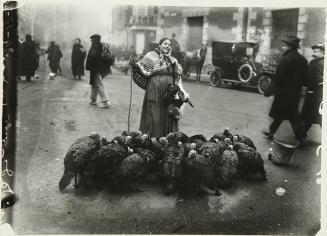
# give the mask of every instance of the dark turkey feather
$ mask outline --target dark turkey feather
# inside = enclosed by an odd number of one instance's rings
[[[216,180],[219,187],[224,188],[229,187],[233,182],[238,172],[238,157],[236,152],[231,147],[223,152],[222,156],[219,163],[218,164],[216,170],[215,168],[216,174]]]
[[[216,143],[212,142],[204,142],[201,146],[198,151],[200,155],[201,155],[208,159],[212,167],[216,166],[219,161],[220,161],[221,155],[224,150],[222,150],[220,146]]]
[[[185,159],[183,163],[183,174],[182,181],[184,186],[187,187],[194,187],[192,188],[203,187],[208,188],[212,190],[216,191],[216,193],[220,193],[216,186],[214,169],[212,167],[209,160],[205,157],[196,153],[196,151],[192,150],[189,154],[188,158]]]
[[[264,168],[264,162],[261,156],[261,154],[252,148],[247,146],[246,144],[240,143],[236,143],[234,146],[234,150],[235,150],[238,156],[239,164],[238,172],[241,174],[246,173],[259,173],[264,181],[268,180],[267,179],[266,176],[266,172]]]
[[[195,143],[196,145],[196,149],[198,150],[204,142],[207,142],[206,138],[201,134],[196,134],[198,135],[194,135],[189,138],[189,142],[191,143]]]
[[[212,140],[217,139],[220,141],[224,141],[225,138],[230,138],[228,139],[232,140],[233,136],[230,131],[229,128],[224,128],[226,129],[222,132],[219,132],[213,135],[210,139],[210,141],[214,141]]]
[[[189,142],[189,138],[185,133],[178,131],[180,132],[174,132],[175,135],[177,140],[183,143]]]
[[[233,138],[233,142],[239,142],[243,143],[256,150],[257,150],[255,146],[253,141],[248,137],[243,135],[234,135]]]
[[[93,132],[91,135],[79,138],[70,146],[65,156],[64,161],[64,173],[59,183],[59,188],[62,192],[70,183],[72,178],[75,177],[75,184],[77,184],[77,175],[83,177],[83,173],[87,164],[94,154],[100,147],[101,143],[99,134]]]

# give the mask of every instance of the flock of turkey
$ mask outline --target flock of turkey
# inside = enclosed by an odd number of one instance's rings
[[[232,135],[228,128],[222,132],[215,133],[208,141],[203,135],[194,135],[190,137],[181,132],[169,133],[166,137],[154,138],[140,132],[131,132],[123,131],[121,135],[109,140],[105,137],[101,138],[98,133],[92,133],[88,136],[77,139],[69,148],[64,159],[64,173],[59,183],[59,188],[62,192],[70,183],[75,178],[75,187],[109,187],[110,189],[137,190],[136,185],[145,180],[148,174],[154,174],[157,182],[162,186],[165,194],[170,194],[188,189],[194,191],[203,190],[220,196],[219,188],[226,188],[232,185],[235,178],[249,174],[255,174],[263,181],[267,181],[264,162],[251,139],[243,135]]]

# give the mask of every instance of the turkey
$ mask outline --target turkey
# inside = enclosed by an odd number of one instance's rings
[[[79,176],[83,182],[83,174],[86,166],[94,154],[100,147],[101,143],[100,136],[98,133],[92,132],[89,136],[85,136],[78,139],[70,146],[65,156],[64,161],[64,173],[59,183],[59,188],[61,192],[70,184],[72,178],[75,177],[75,187],[79,186],[78,185],[77,177]]]
[[[132,138],[128,140],[127,143],[128,146],[133,149],[140,147],[146,147],[146,142],[150,142],[149,135],[147,134],[134,134],[133,136],[129,136]]]
[[[163,100],[164,106],[168,107],[168,114],[178,120],[182,118],[184,107],[184,103],[189,103],[190,106],[193,107],[193,105],[189,99],[189,95],[184,89],[180,78],[179,83],[180,84],[169,84],[167,89],[164,94]]]
[[[155,173],[158,171],[160,158],[159,155],[155,154],[155,153],[148,149],[140,147],[142,148],[136,148],[136,153],[137,153],[141,156],[146,159],[147,163],[147,173]]]
[[[238,172],[238,158],[237,153],[233,150],[233,146],[229,144],[228,149],[224,151],[215,171],[216,171],[216,181],[219,187],[221,188],[225,188],[230,186],[233,182]]]
[[[168,195],[178,188],[182,172],[182,163],[184,152],[183,144],[179,141],[174,133],[169,133],[167,136],[168,143],[162,149],[160,157],[162,161],[161,163],[161,167],[160,171],[157,176],[164,184],[164,192]]]
[[[128,137],[132,138],[131,137],[131,135],[130,137],[127,131],[122,131],[121,135],[119,136],[114,137],[110,142],[113,142],[115,140],[119,142],[120,144],[125,143],[126,143],[127,136]]]
[[[183,143],[185,143],[189,142],[189,138],[185,133],[178,131],[179,132],[174,132],[174,134],[177,140]]]
[[[233,135],[231,133],[229,128],[227,127],[226,127],[223,132],[219,132],[213,135],[210,139],[210,141],[214,141],[212,140],[217,139],[220,141],[224,141],[225,138],[229,138],[231,140],[233,139]]]
[[[156,154],[158,156],[160,156],[161,151],[163,147],[167,144],[167,138],[165,137],[158,138],[154,137],[151,137],[150,142],[146,142],[145,147],[150,150]]]
[[[194,135],[189,138],[189,142],[191,143],[195,143],[196,145],[196,150],[198,150],[204,142],[207,142],[207,139],[201,134],[196,134],[198,135]]]
[[[183,104],[184,103],[189,103],[190,106],[193,107],[193,105],[189,99],[189,98],[188,94],[184,91],[182,91],[179,85],[175,84],[169,84],[169,85],[165,93],[164,94],[164,105],[167,106],[171,105],[172,103],[175,107],[180,108]]]
[[[234,135],[232,141],[233,139],[233,143],[238,142],[239,142],[243,143],[247,145],[255,150],[257,150],[257,149],[254,144],[254,143],[249,137],[242,135]]]
[[[203,156],[198,154],[195,150],[190,150],[188,157],[184,160],[183,165],[183,171],[182,182],[184,188],[189,188],[198,190],[199,188],[203,190],[207,190],[208,189],[214,192],[215,195],[221,195],[221,194],[217,187],[215,180],[215,175],[214,170],[211,165],[208,159]]]
[[[111,182],[113,177],[113,176],[118,168],[119,168],[127,155],[131,153],[132,150],[125,145],[121,145],[116,139],[112,142],[108,143],[104,142],[105,144],[100,147],[95,153],[89,162],[85,169],[84,174],[86,176],[86,180],[92,183],[88,185],[95,185],[101,188],[106,182],[109,186]]]
[[[184,152],[184,157],[186,158],[191,150],[196,150],[196,144],[194,143],[185,143],[183,144]]]
[[[229,145],[232,145],[232,141],[228,138],[225,138],[221,141],[220,142],[218,138],[217,138],[213,140],[219,147],[220,154],[221,154],[227,149]]]
[[[140,154],[138,153],[134,153],[130,155],[129,155],[125,158],[116,172],[115,177],[116,177],[116,181],[119,185],[116,186],[123,190],[141,190],[137,187],[137,183],[138,183],[145,178],[147,172],[148,164],[146,157],[144,157]]]
[[[249,147],[245,144],[239,142],[235,144],[234,144],[233,148],[237,154],[238,158],[239,165],[238,170],[238,174],[243,175],[249,173],[259,173],[261,176],[262,181],[267,181],[266,172],[264,168],[264,162],[262,158],[260,153],[253,149],[253,148]]]
[[[221,155],[223,152],[222,147],[220,147],[217,143],[213,142],[204,142],[198,150],[199,154],[207,158],[209,161],[212,167],[215,167],[218,163],[220,161]]]

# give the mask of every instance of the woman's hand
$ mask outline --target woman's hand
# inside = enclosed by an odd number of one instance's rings
[[[136,63],[136,64],[144,75],[147,76],[153,75],[152,74],[152,72],[149,72],[145,70],[143,66],[139,63]]]
[[[171,63],[171,64],[175,64],[177,62],[176,58],[175,58],[171,56],[171,50],[172,52],[171,48],[168,53],[165,53],[165,56],[168,58]]]

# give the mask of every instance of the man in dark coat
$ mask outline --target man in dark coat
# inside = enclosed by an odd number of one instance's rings
[[[59,45],[55,44],[55,41],[51,41],[50,44],[49,48],[47,49],[45,53],[48,53],[48,58],[47,58],[49,62],[50,70],[51,68],[52,73],[54,73],[54,77],[56,75],[60,66],[60,59],[61,59],[63,55],[60,49]]]
[[[264,131],[264,134],[271,139],[281,124],[283,120],[289,120],[291,124],[294,133],[300,144],[300,146],[303,142],[304,137],[303,130],[301,126],[301,121],[298,109],[299,109],[299,102],[304,81],[308,72],[308,64],[306,59],[298,53],[300,39],[294,36],[289,36],[287,40],[283,40],[284,44],[282,47],[282,57],[276,69],[276,72],[273,80],[276,88],[274,100],[269,114],[273,119],[268,131]]]
[[[197,81],[201,81],[200,80],[202,69],[205,59],[207,51],[207,44],[202,43],[201,50],[200,48],[199,54],[200,58],[199,59],[196,63],[196,73]]]
[[[172,49],[171,55],[177,59],[179,58],[180,48],[180,46],[177,40],[176,41],[176,36],[174,32],[172,35],[172,38],[170,39],[171,43],[171,51]]]
[[[91,100],[90,104],[93,105],[97,105],[96,101],[97,99],[97,95],[99,94],[101,100],[101,104],[100,107],[105,108],[109,108],[111,105],[109,101],[108,96],[104,88],[103,81],[103,76],[108,73],[107,72],[107,71],[104,59],[102,57],[102,49],[101,36],[97,34],[95,34],[90,37],[91,39],[92,44],[87,56],[86,63],[86,70],[90,71],[90,83],[92,87],[91,94]]]
[[[80,77],[84,75],[84,63],[86,55],[86,52],[84,48],[81,44],[81,40],[76,38],[75,43],[73,46],[71,62],[72,73],[75,79],[77,76],[79,80],[80,79],[82,78]]]
[[[323,91],[323,78],[324,58],[324,54],[325,48],[324,44],[320,43],[319,44],[312,46],[313,53],[312,55],[313,59],[310,61],[308,79],[306,83],[307,89],[305,100],[302,110],[301,115],[304,125],[304,129],[305,137],[307,132],[313,124],[317,124],[322,125],[322,117],[319,112],[320,105],[322,101]]]
[[[38,57],[36,49],[36,45],[32,40],[32,36],[28,34],[27,34],[25,38],[25,40],[19,47],[19,58],[18,62],[19,74],[21,76],[26,76],[26,81],[31,81],[31,77],[35,75],[35,70],[37,69],[38,65],[37,57]]]

